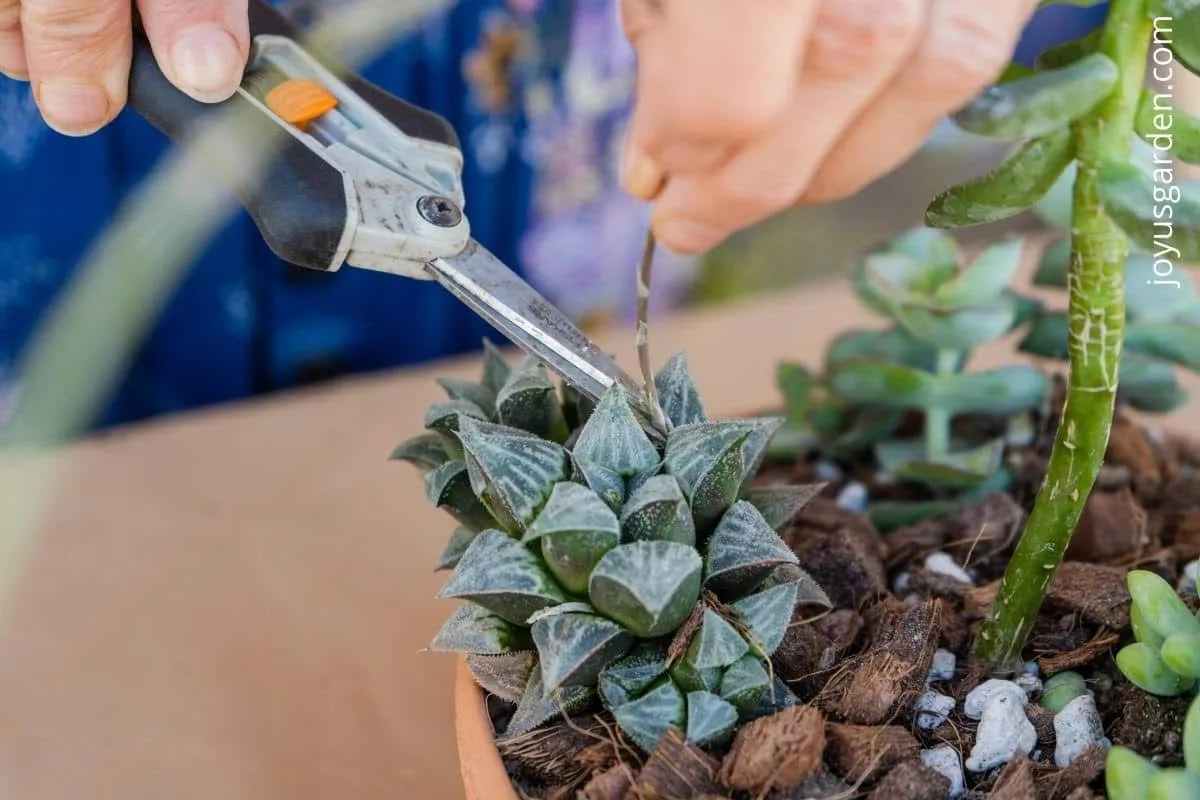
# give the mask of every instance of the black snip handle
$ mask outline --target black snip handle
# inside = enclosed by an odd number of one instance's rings
[[[204,162],[231,188],[251,216],[270,249],[283,260],[300,267],[325,271],[338,269],[338,250],[346,228],[348,206],[342,174],[293,136],[279,138],[276,153],[259,181],[246,180],[240,158],[223,159],[210,153],[203,154]],[[279,127],[239,94],[220,104],[199,103],[174,87],[161,72],[143,32],[138,30],[135,36],[128,105],[179,146],[188,147],[192,137],[235,106],[253,127],[252,134],[268,141],[279,133]],[[452,127],[441,117],[390,95],[325,56],[320,60],[350,88],[407,135],[456,147],[461,145]],[[250,36],[277,35],[300,41],[302,34],[265,0],[249,0]]]

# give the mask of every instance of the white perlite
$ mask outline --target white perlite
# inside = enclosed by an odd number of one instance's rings
[[[965,764],[967,770],[976,773],[985,772],[1005,764],[1016,754],[1028,755],[1038,743],[1036,730],[1025,714],[1026,696],[1017,686],[1011,684],[1014,690],[993,690],[984,700],[974,747]]]
[[[938,648],[933,655],[926,682],[928,684],[933,682],[948,681],[954,679],[956,667],[956,658],[955,654],[943,648]]]
[[[954,698],[932,690],[926,690],[917,700],[913,706],[916,713],[916,723],[922,730],[934,730],[942,724],[954,710],[956,703]]]
[[[1097,745],[1107,749],[1112,747],[1111,741],[1105,737],[1100,716],[1093,696],[1089,693],[1072,699],[1053,719],[1056,739],[1054,758],[1056,766],[1062,768],[1067,766],[1088,749]]]
[[[920,757],[923,764],[947,777],[950,781],[949,798],[957,798],[965,793],[965,777],[960,759],[956,750],[947,744],[938,747],[921,751]]]
[[[815,466],[815,473],[818,480],[833,483],[840,481],[843,474],[838,464],[823,460],[817,462]]]
[[[1187,563],[1183,570],[1183,574],[1179,580],[1177,587],[1178,594],[1197,594],[1197,583],[1198,571],[1200,571],[1200,560]]]
[[[935,552],[926,557],[924,564],[925,568],[934,573],[968,584],[973,584],[971,577],[949,554],[942,552]]]
[[[1023,708],[1028,700],[1022,688],[1012,681],[996,679],[991,679],[979,685],[968,694],[964,701],[964,714],[972,720],[980,720],[985,707],[992,697],[999,694],[1006,694],[1011,695],[1016,699],[1019,706]]]
[[[1042,681],[1035,675],[1023,673],[1012,680],[1013,682],[1024,691],[1027,697],[1031,698],[1042,691],[1043,687]]]
[[[860,514],[866,510],[868,499],[868,491],[865,485],[857,481],[853,481],[845,486],[839,493],[836,499],[836,505],[843,510],[852,514]]]
[[[896,576],[893,582],[892,590],[894,594],[900,595],[907,589],[911,579],[911,576],[906,572],[902,572]]]

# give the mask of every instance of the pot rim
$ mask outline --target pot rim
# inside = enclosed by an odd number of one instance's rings
[[[459,656],[456,663],[455,698],[456,735],[459,753],[460,772],[468,800],[519,800],[495,743],[495,735],[487,708],[483,690],[476,684],[467,666],[465,656]]]

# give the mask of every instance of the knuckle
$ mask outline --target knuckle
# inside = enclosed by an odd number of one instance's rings
[[[22,27],[21,22],[21,9],[19,3],[0,3],[0,37],[11,37],[19,35]]]
[[[864,55],[876,62],[881,56],[895,56],[905,52],[920,33],[924,20],[924,4],[915,0],[865,0],[861,2],[840,2],[836,1],[824,4],[814,29],[809,55],[805,60],[815,69],[840,76],[851,77],[861,74]]]
[[[962,97],[971,95],[983,89],[1001,73],[1010,58],[1013,44],[1011,35],[987,17],[969,9],[961,9],[951,2],[941,19],[934,25],[919,61],[920,80],[929,88]]]
[[[88,3],[54,4],[42,2],[27,2],[23,4],[22,19],[23,28],[30,39],[49,45],[68,45],[72,48],[91,48],[105,44],[107,40],[121,33],[123,25],[129,25],[121,3]]]

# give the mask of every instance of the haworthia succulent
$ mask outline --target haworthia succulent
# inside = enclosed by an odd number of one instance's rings
[[[396,460],[408,462],[424,472],[435,469],[448,461],[451,457],[446,448],[440,435],[435,433],[425,433],[412,438],[397,446],[389,456],[389,460]]]
[[[745,494],[745,500],[755,506],[771,528],[777,532],[782,531],[795,517],[802,508],[822,491],[826,484],[822,483],[801,485],[785,485],[763,486],[749,489]]]
[[[574,713],[588,706],[596,697],[595,687],[589,686],[567,686],[555,691],[547,691],[543,682],[540,666],[535,666],[531,672],[524,692],[507,726],[497,740],[509,739],[525,734],[551,720]]]
[[[588,595],[593,605],[607,616],[621,623],[639,637],[652,638],[665,635],[673,631],[686,619],[699,596],[703,560],[694,548],[674,542],[654,541],[641,541],[621,545],[608,552],[601,560],[591,574]]]
[[[537,653],[531,650],[496,655],[470,654],[466,656],[466,665],[476,683],[486,691],[510,703],[518,703],[525,693],[531,673],[537,664]]]
[[[789,625],[797,603],[798,593],[797,585],[788,583],[780,585],[748,596],[734,602],[730,606],[737,612],[741,622],[748,630],[752,638],[750,643],[765,657],[773,653],[782,641]]]
[[[677,354],[671,358],[655,378],[655,387],[659,397],[660,405],[672,426],[676,427],[706,421],[704,406],[688,369],[686,358],[683,354]]]
[[[452,460],[425,474],[426,494],[431,504],[446,511],[464,527],[477,531],[496,526],[496,522],[489,510],[485,507],[474,493],[466,463],[460,460]]]
[[[572,453],[577,462],[597,465],[626,479],[653,472],[660,465],[660,457],[656,448],[646,435],[629,405],[627,396],[621,388],[614,386],[605,393],[576,440]]]
[[[689,500],[697,527],[702,530],[710,528],[737,498],[742,487],[744,472],[743,446],[757,426],[742,421],[698,423],[676,428],[668,435],[664,464],[665,471],[677,479]]]
[[[683,692],[670,680],[663,680],[637,699],[616,707],[611,712],[624,732],[644,751],[652,752],[662,737],[672,727],[685,728],[686,702]]]
[[[616,515],[596,494],[580,484],[569,482],[562,482],[555,485],[545,506],[526,530],[522,541],[526,543],[538,542],[546,564],[561,584],[570,592],[581,595],[586,593],[590,574],[603,555],[621,542],[621,529]]]
[[[490,530],[482,532],[469,546],[438,596],[468,600],[515,624],[524,625],[532,614],[541,609],[567,601],[567,596],[541,561],[525,546],[502,532]]]
[[[483,608],[472,603],[464,603],[443,625],[428,648],[432,651],[493,655],[532,650],[533,643],[528,630],[489,612]]]
[[[495,404],[498,421],[506,426],[519,428],[551,441],[562,442],[567,438],[568,430],[561,403],[555,386],[543,365],[532,357],[526,357],[509,375],[496,397]]]
[[[435,571],[451,570],[455,567],[470,544],[477,537],[479,532],[465,527],[458,527],[452,534],[441,554],[435,564]]]
[[[636,641],[634,635],[615,622],[595,614],[582,611],[553,612],[558,610],[553,608],[550,613],[537,614],[531,625],[531,633],[539,655],[543,682],[549,691],[565,686],[594,686],[599,674],[604,667],[627,653]]]
[[[708,691],[697,691],[686,694],[686,738],[688,742],[703,747],[717,746],[726,743],[732,735],[738,720],[738,710],[730,703]]]
[[[500,524],[509,531],[522,531],[530,524],[556,484],[569,478],[569,463],[566,451],[558,444],[538,438],[522,430],[475,420],[464,420],[459,435],[473,490]]]
[[[695,545],[696,535],[690,506],[677,480],[672,475],[660,474],[650,478],[629,496],[621,512],[620,527],[624,541],[657,540],[672,541],[688,545]]]
[[[728,701],[743,713],[750,713],[759,706],[771,683],[769,675],[761,659],[748,653],[725,671],[719,690],[720,696]]]
[[[668,672],[666,646],[660,641],[642,641],[627,655],[615,661],[604,668],[598,678],[598,686],[603,700],[610,708],[622,705],[641,695]]]
[[[755,506],[746,501],[738,501],[724,514],[708,541],[705,563],[705,585],[723,596],[739,597],[751,590],[782,564],[798,564],[797,556],[778,535]]]

